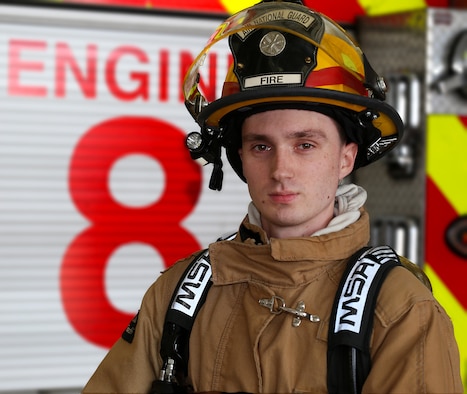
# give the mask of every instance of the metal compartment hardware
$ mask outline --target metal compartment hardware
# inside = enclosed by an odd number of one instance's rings
[[[357,170],[352,180],[366,189],[369,196],[366,206],[372,219],[372,243],[387,243],[419,265],[424,265],[424,236],[426,195],[426,138],[427,116],[431,114],[448,114],[467,115],[467,10],[434,8],[425,9],[385,16],[360,18],[357,25],[357,38],[370,62],[379,73],[384,76],[389,85],[388,100],[399,112],[405,124],[405,133],[398,147],[386,157],[370,166]]]

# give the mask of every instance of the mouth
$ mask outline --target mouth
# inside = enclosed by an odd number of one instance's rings
[[[281,192],[274,192],[269,194],[269,198],[275,203],[285,204],[288,203],[293,202],[296,198],[298,194],[290,191],[283,191]]]

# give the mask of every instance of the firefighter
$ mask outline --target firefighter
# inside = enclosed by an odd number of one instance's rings
[[[397,112],[384,102],[386,84],[371,67],[360,48],[342,28],[327,17],[304,6],[300,1],[264,1],[231,16],[216,30],[188,72],[184,82],[185,104],[201,130],[186,137],[192,158],[213,165],[210,187],[216,191],[222,188],[222,151],[239,177],[247,183],[251,201],[245,218],[233,236],[210,245],[207,251],[184,258],[165,271],[146,292],[137,316],[116,342],[84,388],[84,393],[213,392],[283,393],[301,392],[429,393],[462,393],[460,362],[451,321],[430,291],[429,284],[414,264],[384,248],[355,257],[369,242],[370,232],[365,190],[349,181],[352,172],[383,157],[402,138],[403,124]],[[202,68],[207,66],[207,53],[214,48],[231,52],[233,59],[226,67],[226,76],[219,97],[209,97],[200,86]],[[372,291],[378,269],[393,261],[376,293]],[[353,338],[358,326],[364,327],[365,336]],[[346,336],[358,342],[347,350]],[[342,337],[330,339],[343,326]],[[416,277],[406,267],[418,272]]]

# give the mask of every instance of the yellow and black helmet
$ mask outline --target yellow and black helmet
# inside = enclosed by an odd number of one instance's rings
[[[225,147],[228,159],[236,173],[244,180],[239,154],[241,121],[253,113],[278,108],[303,108],[323,113],[332,117],[340,123],[348,139],[359,144],[359,148],[355,168],[366,165],[378,159],[395,146],[402,136],[403,126],[400,116],[391,106],[384,102],[386,89],[385,82],[371,67],[363,53],[353,40],[340,26],[324,15],[305,7],[300,1],[263,1],[232,16],[219,26],[187,72],[183,86],[186,106],[190,113],[201,128],[201,132],[190,133],[187,137],[187,145],[194,159],[199,159],[215,164],[210,188],[220,190],[222,182],[221,146]],[[216,46],[227,52],[231,60],[226,63],[222,86],[216,91],[203,92],[202,80],[203,68],[209,61],[209,53]]]

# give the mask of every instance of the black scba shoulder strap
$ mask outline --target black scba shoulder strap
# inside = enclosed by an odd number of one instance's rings
[[[178,283],[167,311],[161,344],[160,353],[164,361],[171,357],[176,364],[179,372],[187,373],[188,349],[188,339],[197,314],[204,303],[208,292],[212,284],[211,280],[212,274],[208,250],[203,250],[199,256],[193,260]]]
[[[159,379],[154,382],[150,392],[154,393],[184,392],[183,388],[188,374],[189,344],[189,338],[196,316],[204,303],[208,292],[212,284],[212,273],[208,248],[205,249],[190,263],[178,283],[172,296],[166,315],[161,343],[160,354],[164,363]],[[218,241],[234,239],[235,233],[230,235],[219,238]],[[173,381],[178,382],[175,386]]]
[[[328,343],[328,389],[330,393],[359,393],[371,366],[369,351],[369,340],[373,325],[373,316],[377,295],[384,279],[391,268],[400,264],[397,254],[390,247],[382,246],[374,248],[364,248],[353,255],[342,278],[334,303],[330,324]],[[159,381],[154,382],[152,392],[184,392],[183,388],[188,374],[189,338],[194,321],[205,300],[211,285],[211,266],[207,248],[189,265],[174,291],[167,313],[161,343],[160,354],[164,362]],[[234,239],[235,234],[221,239]]]
[[[329,393],[355,394],[360,393],[371,368],[371,359],[369,349],[369,343],[373,327],[373,318],[378,294],[384,280],[391,269],[401,264],[398,256],[390,246],[380,246],[371,248],[367,247],[360,250],[351,258],[343,275],[335,298],[329,324],[327,366],[328,372],[327,381]]]

